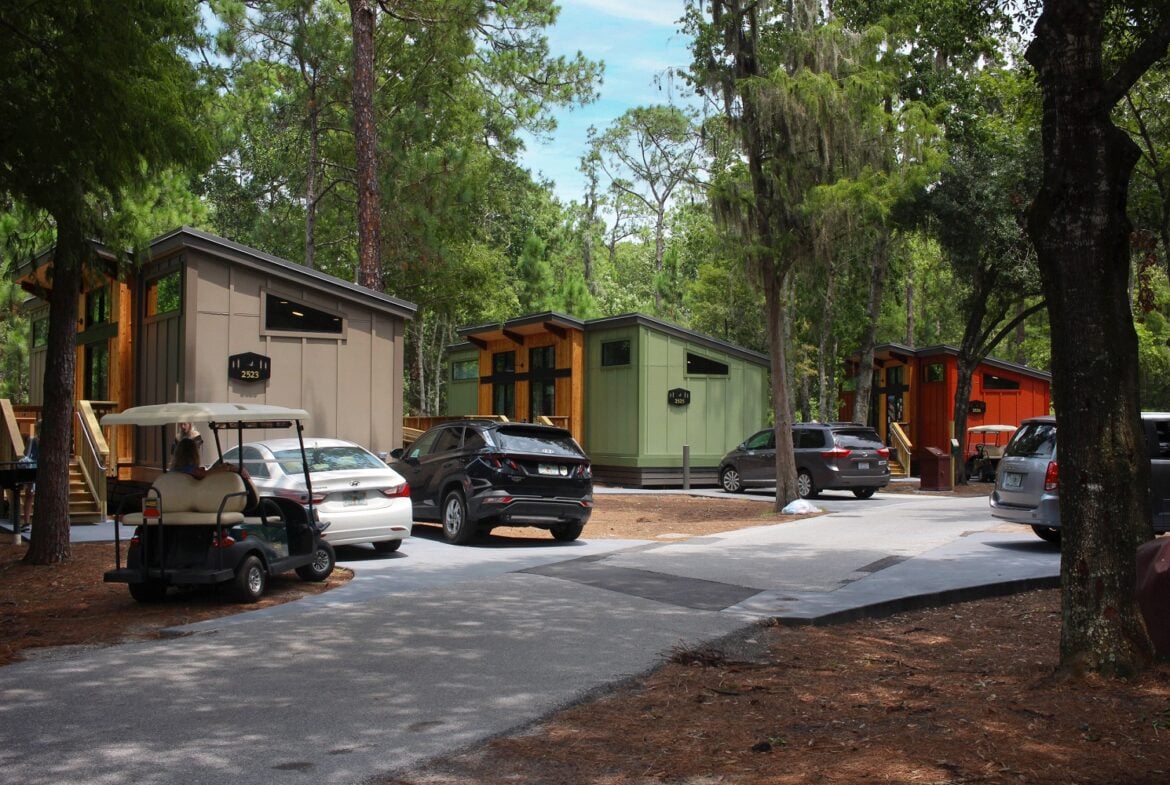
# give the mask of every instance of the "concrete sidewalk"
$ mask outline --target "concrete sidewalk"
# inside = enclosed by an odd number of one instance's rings
[[[357,577],[342,588],[293,603],[178,628],[175,638],[69,651],[0,668],[0,719],[5,730],[0,752],[0,784],[45,785],[137,782],[149,785],[363,783],[508,732],[657,665],[672,648],[751,638],[754,621],[777,616],[799,623],[822,622],[1056,582],[1060,553],[1023,527],[1005,526],[987,516],[986,499],[889,494],[821,517],[669,543],[612,540],[457,547],[415,536],[389,559],[350,553]]]

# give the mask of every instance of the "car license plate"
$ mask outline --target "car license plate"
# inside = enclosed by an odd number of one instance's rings
[[[344,506],[362,506],[366,504],[366,495],[364,491],[357,491],[344,494]]]
[[[1003,489],[1018,489],[1022,487],[1023,475],[1019,473],[1009,473],[1004,473],[1002,484]]]
[[[541,475],[556,476],[562,476],[562,466],[555,464],[538,464],[538,472]]]
[[[867,470],[871,467],[869,462],[858,462],[856,467],[860,470]]]

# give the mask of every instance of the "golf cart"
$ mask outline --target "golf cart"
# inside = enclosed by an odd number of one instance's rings
[[[329,523],[320,523],[312,502],[311,482],[304,450],[302,420],[309,418],[305,410],[266,405],[215,403],[174,403],[136,407],[102,417],[102,426],[154,426],[161,431],[163,460],[169,453],[168,438],[175,423],[207,422],[214,436],[219,461],[200,479],[179,471],[162,471],[145,494],[125,498],[115,518],[135,527],[124,566],[122,562],[120,527],[115,528],[115,568],[103,574],[105,582],[127,583],[132,598],[143,603],[163,600],[169,586],[228,584],[233,597],[241,602],[255,602],[263,595],[270,575],[293,570],[305,581],[325,581],[336,564],[333,547],[319,536]],[[295,426],[300,443],[308,497],[304,504],[290,498],[258,497],[240,467],[224,466],[220,432],[236,432],[236,444],[243,444],[244,430],[289,428]],[[140,501],[141,511],[122,514],[127,502]]]
[[[1012,435],[1017,430],[1017,426],[1001,424],[975,426],[968,429],[966,445],[966,467],[968,479],[977,479],[984,482],[994,482],[998,464],[1004,453],[1005,448]]]

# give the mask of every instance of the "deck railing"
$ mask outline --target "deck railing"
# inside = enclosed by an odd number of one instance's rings
[[[107,468],[110,464],[111,452],[90,401],[81,400],[78,404],[75,414],[77,422],[77,438],[76,447],[79,467],[84,480],[97,505],[99,513],[104,521],[107,510]]]
[[[893,438],[896,459],[908,476],[911,466],[911,457],[913,446],[900,423],[895,422],[890,424],[890,432]]]

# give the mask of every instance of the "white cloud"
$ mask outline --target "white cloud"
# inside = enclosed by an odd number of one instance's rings
[[[571,6],[586,6],[611,16],[673,28],[677,22],[683,15],[685,9],[683,0],[564,0],[562,7],[567,10]]]

